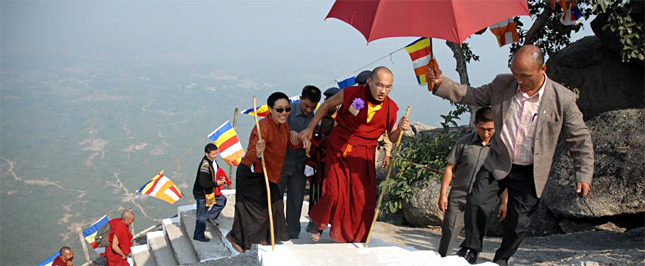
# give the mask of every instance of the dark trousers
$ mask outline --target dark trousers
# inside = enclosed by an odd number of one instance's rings
[[[442,224],[442,233],[440,242],[438,250],[438,253],[443,257],[452,252],[453,246],[456,241],[458,236],[465,225],[464,222],[464,204],[449,198],[448,205]]]
[[[498,197],[504,190],[508,189],[509,201],[508,199],[507,215],[503,223],[503,237],[501,245],[492,261],[507,261],[515,253],[526,234],[531,217],[537,208],[539,201],[536,194],[533,173],[533,165],[525,166],[513,165],[511,171],[508,176],[501,180],[495,180],[492,174],[482,166],[479,172],[472,191],[467,200],[465,216],[466,238],[461,246],[481,252],[482,244],[486,231],[487,222],[493,214]]]
[[[195,238],[202,239],[205,237],[204,233],[206,228],[206,224],[207,220],[212,219],[217,219],[217,218],[225,206],[227,201],[227,197],[223,196],[216,196],[217,203],[208,210],[205,205],[205,199],[196,199],[196,224],[193,237]]]
[[[304,175],[304,171],[298,171],[298,166],[289,173],[283,172],[280,180],[278,184],[280,195],[284,195],[285,189],[287,193],[286,208],[286,224],[290,239],[297,239],[301,229],[300,220],[307,179]]]

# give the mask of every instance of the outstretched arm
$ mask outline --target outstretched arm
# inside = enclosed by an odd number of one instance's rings
[[[311,138],[314,130],[316,126],[323,117],[327,115],[328,111],[333,107],[337,106],[343,103],[344,96],[343,95],[343,89],[329,99],[325,100],[316,112],[310,123],[307,128],[301,131],[298,136],[303,145],[303,149],[309,149],[311,145]]]

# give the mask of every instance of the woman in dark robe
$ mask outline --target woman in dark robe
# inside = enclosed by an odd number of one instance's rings
[[[259,121],[262,139],[258,138],[256,126],[252,129],[246,154],[237,169],[236,176],[236,195],[234,221],[232,229],[226,236],[227,240],[231,242],[233,248],[242,253],[246,250],[251,249],[252,244],[270,244],[270,224],[268,211],[266,186],[263,174],[263,169],[261,159],[262,151],[264,156],[271,195],[271,202],[275,237],[275,241],[289,241],[289,236],[286,227],[283,202],[283,198],[280,194],[277,185],[279,181],[284,162],[289,140],[289,127],[286,122],[291,109],[288,97],[284,93],[276,92],[269,96],[267,101],[270,111],[265,118]]]

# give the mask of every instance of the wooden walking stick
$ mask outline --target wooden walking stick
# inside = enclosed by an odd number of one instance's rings
[[[264,155],[264,151],[261,154],[261,159],[266,187],[267,192],[268,208],[269,217],[270,225],[270,233],[271,239],[272,251],[275,251],[274,227],[272,214],[271,197],[270,187],[266,169],[266,167]],[[257,97],[253,96],[253,101],[254,115],[258,136],[258,140],[262,140],[260,127],[257,115],[257,107],[256,98]]]
[[[370,227],[367,237],[365,245],[366,248],[369,247],[369,244],[371,237],[372,232],[376,222],[378,216],[380,212],[380,207],[385,194],[388,188],[388,181],[393,169],[394,161],[396,157],[400,144],[403,134],[402,130],[399,135],[393,151],[391,161],[388,167],[388,171],[386,177],[376,208],[373,220]],[[408,117],[410,112],[411,106],[408,106],[405,115],[406,119]]]

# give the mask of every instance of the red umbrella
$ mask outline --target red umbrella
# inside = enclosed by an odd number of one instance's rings
[[[521,15],[530,15],[526,0],[391,0],[336,0],[326,18],[336,18],[351,25],[360,31],[369,42],[377,39],[389,37],[429,37],[442,39],[461,44],[467,37],[480,30],[508,18]]]

